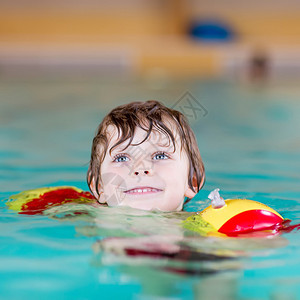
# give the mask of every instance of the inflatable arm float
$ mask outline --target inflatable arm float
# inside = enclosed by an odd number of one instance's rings
[[[202,211],[188,218],[184,222],[184,227],[187,229],[198,232],[205,235],[213,235],[224,234],[228,236],[236,236],[241,234],[257,232],[258,231],[266,231],[270,233],[275,233],[282,229],[284,223],[287,223],[282,216],[273,209],[261,203],[252,200],[244,199],[230,199],[224,200],[219,194],[219,188],[209,194],[208,198],[212,200],[211,205]]]

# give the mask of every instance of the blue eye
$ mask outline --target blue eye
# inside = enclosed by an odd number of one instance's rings
[[[125,155],[122,154],[115,156],[113,160],[115,162],[124,162],[129,161],[129,158]]]
[[[154,155],[153,160],[164,160],[169,158],[167,154],[166,156],[166,154],[162,152],[163,153],[158,153]]]

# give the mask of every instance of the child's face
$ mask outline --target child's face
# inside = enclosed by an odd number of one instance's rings
[[[144,139],[146,132],[140,128],[136,128],[135,134],[131,145],[123,151],[123,149],[128,141],[113,149],[111,155],[107,152],[101,167],[101,176],[100,197],[99,202],[106,202],[110,206],[120,205],[121,206],[128,206],[133,208],[146,210],[177,211],[182,209],[185,196],[189,198],[194,197],[195,193],[189,188],[188,181],[189,161],[184,151],[181,151],[181,145],[177,134],[173,132],[176,139],[176,151],[174,152],[173,144],[169,142],[165,135],[153,130],[148,139],[140,145],[133,146]],[[108,150],[117,142],[117,130],[111,125],[108,132],[111,137]]]

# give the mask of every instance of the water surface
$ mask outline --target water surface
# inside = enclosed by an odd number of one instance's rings
[[[0,179],[1,219],[0,286],[2,299],[92,299],[98,297],[105,299],[294,299],[300,298],[300,240],[298,231],[271,238],[224,239],[203,237],[184,231],[179,223],[192,213],[208,206],[207,195],[213,189],[219,187],[224,198],[245,197],[260,201],[274,208],[295,224],[300,222],[299,182],[300,158],[300,141],[299,137],[300,119],[300,89],[294,86],[272,85],[258,88],[224,81],[195,81],[167,83],[162,89],[153,89],[144,82],[118,81],[113,82],[92,78],[85,80],[42,78],[38,80],[1,80],[0,85]],[[155,99],[179,109],[178,99],[185,101],[187,91],[206,109],[194,114],[186,107],[186,112],[198,139],[199,147],[206,167],[207,177],[205,188],[187,205],[185,212],[179,213],[142,212],[126,208],[108,208],[98,209],[83,207],[73,207],[73,211],[79,210],[87,212],[81,216],[74,214],[70,208],[48,211],[47,216],[33,216],[19,215],[7,209],[5,203],[9,196],[24,190],[48,186],[69,185],[88,190],[85,180],[92,138],[96,128],[105,114],[116,105],[133,101]]]

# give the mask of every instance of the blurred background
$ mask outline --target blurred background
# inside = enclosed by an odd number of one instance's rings
[[[293,77],[300,74],[299,48],[300,42],[300,0],[249,1],[227,0],[117,0],[113,1],[97,0],[54,0],[50,1],[24,0],[0,0],[0,74],[6,76],[27,74],[26,76],[52,72],[69,73],[80,76],[89,73],[103,75],[141,76],[147,78],[172,78],[233,76],[241,78],[273,77]]]

